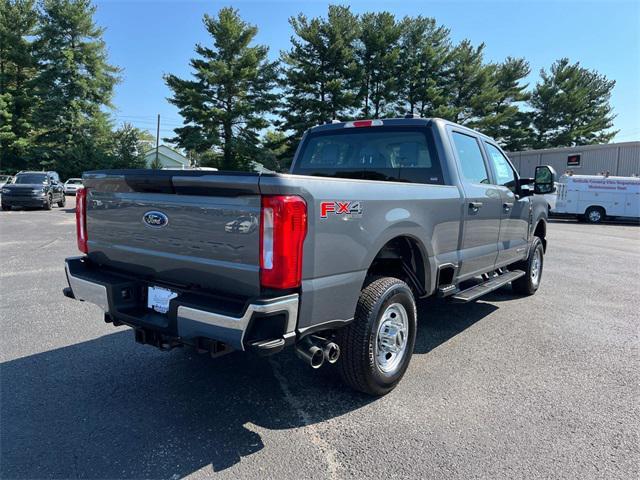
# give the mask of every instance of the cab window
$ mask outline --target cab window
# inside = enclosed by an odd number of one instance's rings
[[[299,158],[293,168],[292,173],[306,175],[432,184],[443,184],[444,180],[440,164],[433,143],[431,133],[424,128],[402,127],[376,127],[372,128],[355,128],[333,129],[326,132],[311,133],[302,146]]]
[[[492,144],[485,142],[485,144],[489,158],[494,170],[496,177],[496,185],[505,186],[515,193],[516,189],[516,176],[514,171],[509,162],[501,151]]]
[[[462,176],[469,182],[474,183],[489,184],[489,176],[486,165],[484,161],[480,147],[475,137],[458,132],[453,132],[452,135],[454,144],[460,164]]]

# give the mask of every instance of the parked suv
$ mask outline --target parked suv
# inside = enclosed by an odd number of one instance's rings
[[[2,210],[10,210],[13,206],[22,207],[39,207],[50,210],[55,202],[60,207],[64,207],[66,202],[62,184],[58,174],[53,171],[46,172],[18,172],[13,183],[2,187]]]

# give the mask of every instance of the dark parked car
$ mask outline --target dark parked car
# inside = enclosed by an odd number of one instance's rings
[[[55,202],[60,207],[64,207],[66,202],[62,184],[58,174],[52,170],[47,172],[20,172],[16,175],[14,183],[2,187],[2,210],[10,210],[13,206],[22,207],[39,207],[50,210]]]

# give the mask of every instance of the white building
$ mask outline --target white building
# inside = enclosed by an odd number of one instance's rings
[[[560,175],[569,170],[578,175],[595,175],[607,172],[612,176],[629,176],[640,175],[640,141],[627,142],[575,147],[567,147],[514,152],[508,154],[521,176],[526,177],[533,177],[536,165],[551,165],[556,171]]]
[[[175,150],[165,145],[160,145],[158,149],[157,156],[161,168],[167,168],[184,169],[189,167],[190,163],[187,157],[186,157]],[[145,154],[146,167],[151,169],[156,157],[156,148],[154,147]]]

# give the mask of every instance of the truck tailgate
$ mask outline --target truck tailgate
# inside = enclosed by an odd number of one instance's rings
[[[96,263],[140,276],[149,280],[198,288],[241,296],[254,296],[260,293],[259,266],[259,225],[260,217],[259,174],[194,171],[128,171],[91,172],[84,175],[84,181],[87,191],[87,223],[89,258]]]

